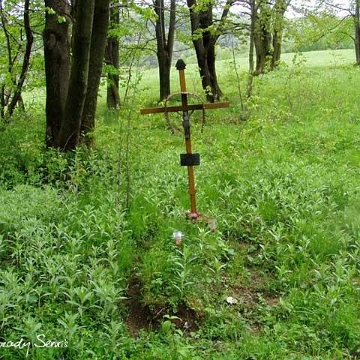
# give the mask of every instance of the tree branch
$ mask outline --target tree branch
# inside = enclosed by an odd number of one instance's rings
[[[29,67],[31,52],[33,41],[33,36],[30,24],[29,8],[30,0],[25,0],[24,9],[24,26],[26,34],[26,47],[21,72],[14,95],[8,107],[6,118],[10,118],[17,104],[21,98],[21,94],[23,85],[25,81],[26,75]]]

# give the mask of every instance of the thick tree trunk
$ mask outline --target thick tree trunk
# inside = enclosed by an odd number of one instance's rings
[[[223,94],[219,86],[216,71],[216,62],[215,43],[213,38],[212,43],[209,44],[207,55],[207,60],[210,78],[210,86],[215,100],[220,100],[220,98]]]
[[[273,70],[278,66],[281,56],[282,35],[281,33],[275,30],[273,33],[272,43],[273,49],[273,53],[271,59],[270,69]]]
[[[47,0],[46,5],[58,12],[53,16],[47,14],[44,34],[47,99],[46,109],[47,123],[47,145],[58,148],[63,151],[74,151],[79,144],[83,133],[85,135],[94,128],[94,121],[97,102],[97,93],[99,85],[105,48],[109,16],[109,0],[80,0],[72,1],[71,17],[73,21],[72,31],[72,58],[70,67],[70,52],[69,29],[68,21],[60,23],[57,15],[68,15],[67,1],[59,0]]]
[[[160,101],[166,99],[171,92],[170,83],[171,64],[173,51],[175,28],[175,15],[176,5],[175,0],[171,0],[170,5],[170,12],[168,29],[167,38],[166,35],[165,9],[163,0],[154,0],[154,8],[157,15],[157,18],[155,27],[157,43],[157,54],[160,84]]]
[[[212,35],[208,29],[213,24],[212,13],[213,8],[211,4],[209,4],[201,10],[195,10],[196,0],[186,0],[190,11],[190,17],[194,48],[195,48],[199,70],[202,81],[202,86],[205,92],[208,101],[213,102],[221,97],[222,93],[218,83],[215,66],[215,45],[219,35]]]
[[[270,69],[273,70],[276,68],[279,63],[281,56],[281,50],[283,33],[284,21],[284,16],[287,6],[286,0],[276,0],[274,8],[274,15],[273,36],[272,40],[273,52],[271,60]]]
[[[214,92],[212,92],[210,81],[210,76],[207,59],[207,52],[203,45],[203,43],[202,39],[199,39],[195,38],[194,40],[193,38],[193,43],[195,50],[197,58],[197,62],[198,66],[203,89],[205,92],[208,101],[213,102],[214,100],[214,95],[213,97]]]
[[[109,36],[107,39],[107,44],[105,52],[105,60],[107,64],[113,67],[112,71],[109,71],[107,75],[107,105],[108,109],[116,109],[120,108],[119,81],[119,77],[118,73],[119,69],[119,38],[116,36]],[[116,26],[120,21],[119,10],[115,6],[110,9],[110,20],[112,24]],[[118,1],[113,2],[115,5]]]
[[[52,148],[55,144],[55,140],[59,132],[64,113],[65,103],[67,96],[70,73],[70,27],[69,20],[61,23],[58,20],[58,15],[64,16],[69,13],[69,7],[65,1],[61,0],[45,0],[45,6],[53,9],[57,13],[53,15],[46,13],[46,19],[45,28],[43,33],[44,51],[45,66],[46,86],[46,145]]]
[[[256,64],[255,75],[264,74],[269,67],[269,62],[272,56],[271,47],[271,34],[264,29],[262,29],[260,33],[255,35],[255,39],[254,45],[255,43],[256,57]]]
[[[84,138],[87,145],[92,145],[92,138],[87,135],[94,130],[95,124],[95,118],[99,85],[101,76],[107,36],[107,32],[109,21],[109,0],[96,0],[95,3],[92,31],[90,52],[89,67],[92,70],[88,72],[87,91],[81,122],[81,136]]]
[[[256,54],[256,63],[255,76],[264,73],[269,67],[272,55],[272,36],[270,31],[271,11],[268,4],[262,3],[260,5],[260,11],[256,18],[255,27],[254,38],[254,42]]]
[[[89,65],[90,55],[90,49],[94,12],[95,0],[76,0],[76,10],[73,40],[73,53],[68,93],[66,101],[64,114],[58,136],[55,143],[62,151],[75,150],[79,143],[80,135],[81,123],[86,95],[88,82]]]
[[[164,100],[165,99],[170,95],[171,91],[170,81],[171,65],[171,59],[169,59],[167,53],[162,52],[157,54],[159,67],[159,97],[160,101]]]
[[[119,44],[118,40],[113,37],[109,37],[107,41],[107,45],[105,53],[105,60],[107,64],[113,66],[112,70],[108,72],[107,77],[107,108],[111,110],[112,109],[120,109],[120,96],[119,91],[120,81],[118,73],[119,69]]]

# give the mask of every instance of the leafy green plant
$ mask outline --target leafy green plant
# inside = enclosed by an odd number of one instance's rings
[[[168,260],[171,263],[173,275],[171,279],[171,285],[177,290],[178,294],[178,301],[186,299],[186,293],[188,290],[194,283],[191,279],[191,265],[198,257],[196,253],[194,254],[193,249],[185,245],[181,248],[177,248],[175,254],[171,256]]]

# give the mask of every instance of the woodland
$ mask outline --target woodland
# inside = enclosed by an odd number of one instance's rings
[[[360,130],[358,88],[360,73],[360,1],[254,0],[112,0],[0,0],[0,359],[57,359],[210,360],[307,359],[360,359]]]

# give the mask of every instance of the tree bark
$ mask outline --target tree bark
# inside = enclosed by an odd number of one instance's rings
[[[270,28],[271,15],[269,5],[261,3],[260,7],[260,11],[256,18],[255,24],[254,41],[255,48],[256,54],[256,64],[255,75],[263,74],[269,67],[270,62],[272,55],[272,37],[271,33]]]
[[[118,36],[108,36],[107,40],[107,44],[105,52],[105,60],[108,65],[112,66],[112,70],[108,72],[107,77],[107,105],[108,109],[116,109],[120,108],[119,81],[119,77],[118,73],[119,69],[119,40]],[[119,10],[114,5],[110,11],[110,21],[113,26],[118,25],[120,21]],[[116,4],[117,2],[112,3]]]
[[[76,0],[75,21],[73,39],[73,54],[72,59],[68,93],[66,100],[64,114],[58,136],[56,140],[56,147],[58,147],[63,151],[67,151],[74,150],[79,144],[82,115],[86,96],[88,80],[90,55],[90,49],[92,29],[94,13],[95,0]]]
[[[69,26],[68,21],[60,23],[57,15],[68,14],[67,1],[61,0],[47,0],[47,5],[58,12],[55,16],[47,15],[44,35],[45,53],[46,59],[45,63],[47,79],[47,95],[46,114],[47,118],[48,146],[56,147],[63,151],[73,151],[80,143],[80,139],[91,131],[94,127],[94,121],[97,102],[97,93],[99,86],[104,55],[109,17],[109,0],[72,0],[71,18],[73,19],[71,47],[72,51],[71,66],[69,61],[70,55]]]
[[[95,124],[95,118],[97,103],[98,93],[106,44],[110,8],[108,0],[96,0],[95,3],[92,29],[89,64],[90,71],[88,71],[87,89],[84,107],[81,120],[81,137],[84,138],[87,145],[93,145],[92,138],[87,135],[94,130]]]
[[[270,67],[270,70],[274,70],[278,66],[281,56],[281,50],[283,33],[284,23],[284,16],[286,9],[288,5],[286,0],[276,0],[274,8],[274,19],[272,44],[273,50]]]
[[[215,46],[215,42],[209,46],[207,54],[207,60],[210,77],[210,85],[211,91],[214,96],[214,100],[220,100],[220,98],[223,94],[223,93],[219,86],[216,71],[216,57]]]
[[[200,10],[196,10],[195,7],[197,4],[196,0],[187,0],[187,4],[190,11],[190,21],[194,47],[196,52],[199,71],[202,82],[202,86],[205,92],[208,101],[213,102],[220,99],[222,92],[219,86],[216,73],[215,62],[215,45],[219,35],[212,35],[209,30],[209,28],[213,23],[213,5],[209,4]]]
[[[57,18],[58,14],[63,16],[69,13],[70,9],[66,2],[61,0],[45,0],[45,6],[53,9],[57,13],[52,15],[46,12],[45,27],[43,34],[45,68],[46,86],[46,143],[47,147],[51,147],[55,146],[55,140],[58,135],[64,114],[65,103],[67,96],[70,74],[70,27],[69,18],[64,22],[60,23]]]
[[[249,62],[249,70],[247,83],[246,96],[248,98],[250,98],[252,94],[253,85],[254,73],[254,44],[255,32],[256,16],[257,18],[256,11],[257,13],[256,4],[256,0],[251,0],[249,1],[250,11],[250,29],[249,50],[248,60]]]
[[[356,65],[360,65],[360,0],[356,0],[355,5],[354,25],[354,42],[356,61]]]
[[[172,60],[174,40],[175,30],[175,25],[176,15],[175,17],[176,4],[175,0],[171,0],[170,5],[170,12],[168,30],[167,37],[166,34],[165,11],[164,0],[154,0],[153,4],[157,17],[155,28],[157,43],[157,55],[159,72],[160,88],[160,101],[166,99],[171,92],[170,83],[171,62]]]
[[[29,67],[31,52],[33,41],[33,36],[32,31],[30,25],[30,9],[29,7],[30,1],[26,0],[24,4],[24,27],[26,35],[26,47],[23,59],[22,69],[16,87],[14,94],[8,106],[6,117],[10,118],[12,115],[19,101],[22,101],[22,88],[25,81],[26,75]]]

